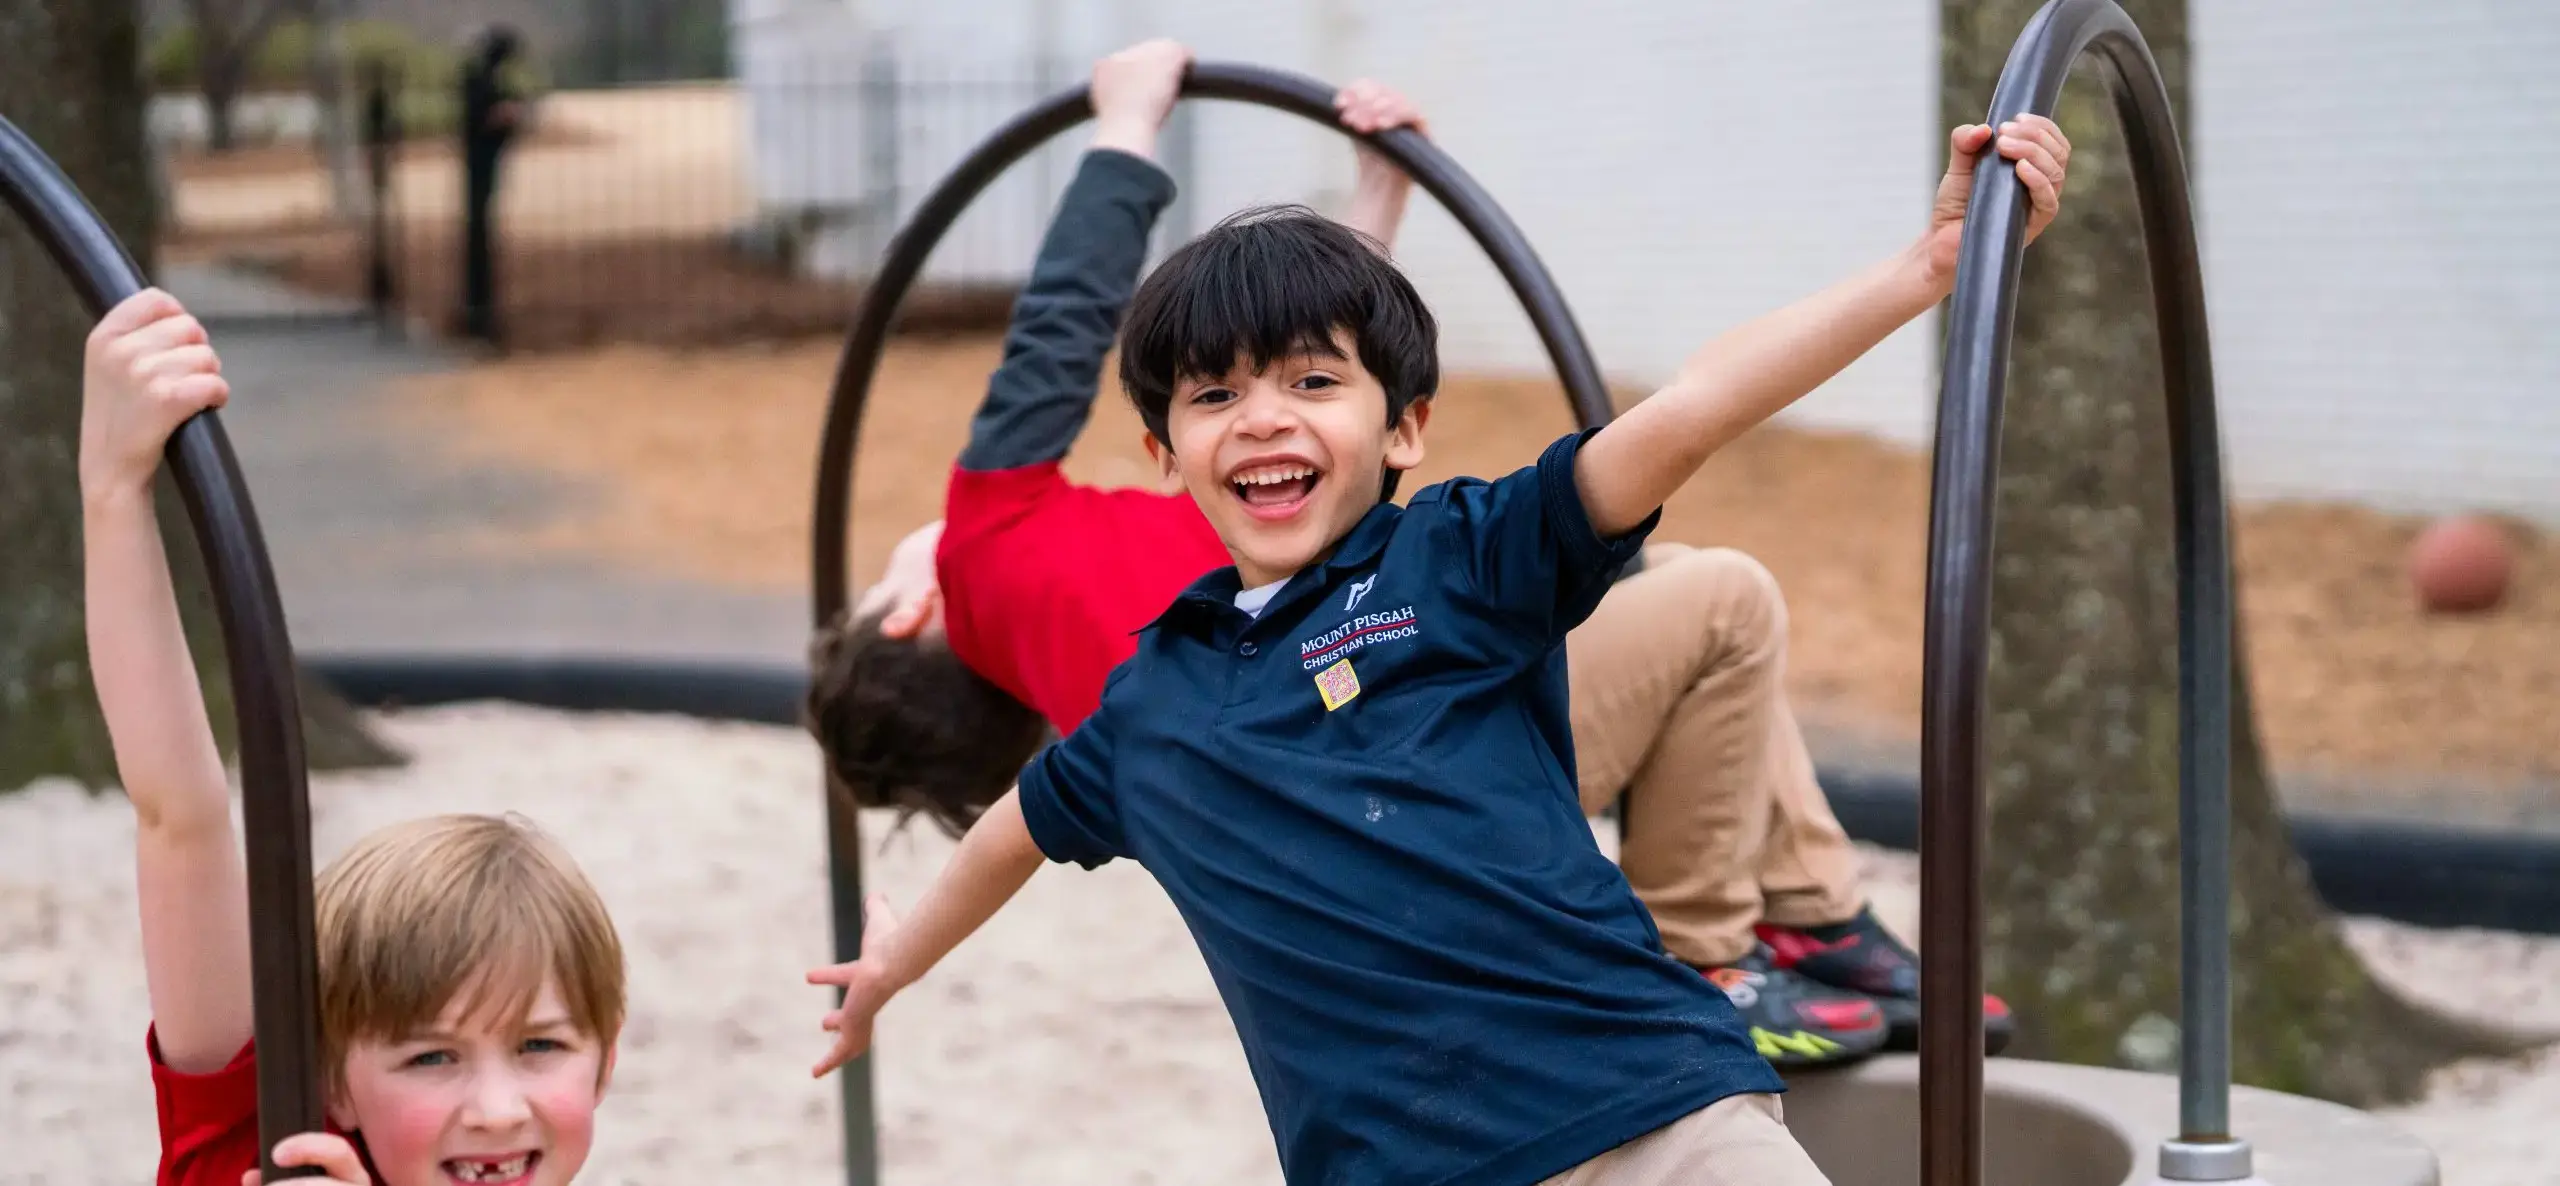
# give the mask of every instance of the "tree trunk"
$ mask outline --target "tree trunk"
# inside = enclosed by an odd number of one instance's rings
[[[281,12],[281,0],[276,0],[260,11],[247,8],[247,0],[190,0],[189,6],[194,25],[199,92],[206,109],[208,153],[226,153],[236,146],[234,119],[236,105],[252,60]]]
[[[0,540],[8,541],[0,572],[0,791],[56,774],[99,786],[115,780],[112,756],[89,676],[83,633],[81,520],[76,472],[81,350],[92,320],[51,261],[14,217],[0,217],[0,360],[0,509]],[[145,90],[138,68],[138,17],[132,0],[19,0],[0,8],[0,109],[63,168],[137,259],[151,259],[154,221],[143,130]],[[163,490],[162,521],[192,650],[205,683],[209,711],[228,749],[232,728],[227,670],[200,557],[175,492]],[[302,679],[308,748],[315,766],[373,765],[395,760],[326,688]]]
[[[2082,68],[2065,90],[2058,117],[2073,145],[2064,212],[2025,255],[1998,493],[1987,731],[1990,847],[1986,871],[1986,981],[2019,1011],[2018,1055],[2162,1071],[2175,1067],[2179,961],[2178,912],[2176,594],[2164,401],[2138,205],[2111,99],[2094,68]],[[2243,665],[2236,663],[2232,765],[2234,1078],[2240,1082],[2364,1106],[2408,1099],[2420,1091],[2425,1071],[2456,1056],[2517,1049],[2505,1036],[2431,1016],[2386,992],[2345,944],[2289,842],[2255,736]],[[2043,0],[1942,0],[1942,127],[1982,120],[2007,52]],[[2187,111],[2187,26],[2184,0],[2121,0],[2158,58],[2177,112]]]

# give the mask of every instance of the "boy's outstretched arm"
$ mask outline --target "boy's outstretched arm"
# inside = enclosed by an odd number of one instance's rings
[[[1356,177],[1353,195],[1341,221],[1347,226],[1378,241],[1391,254],[1415,183],[1402,169],[1363,143],[1356,150]],[[1341,89],[1334,101],[1342,124],[1351,131],[1366,134],[1404,126],[1428,136],[1428,123],[1404,94],[1382,84],[1364,78]]]
[[[1115,767],[1111,708],[1107,703],[1058,743],[1045,748],[1022,771],[1016,786],[994,802],[963,836],[954,853],[905,921],[891,917],[883,899],[876,895],[867,903],[861,948],[856,961],[811,971],[809,983],[837,985],[846,991],[840,1006],[824,1015],[822,1027],[839,1035],[833,1049],[812,1070],[820,1077],[869,1049],[875,1016],[894,994],[923,975],[1004,905],[1047,860],[1070,861],[1092,868],[1126,853],[1110,773]]]
[[[180,1072],[208,1072],[227,1064],[253,1036],[253,1015],[245,877],[231,816],[229,791],[179,617],[154,506],[152,485],[167,439],[188,416],[227,402],[228,389],[203,327],[166,293],[145,289],[108,312],[86,341],[79,467],[84,509],[86,636],[90,663],[121,779],[137,816],[137,880],[148,991],[161,1059]]]
[[[1152,163],[1162,124],[1172,108],[1191,57],[1186,47],[1158,39],[1119,51],[1097,64],[1091,85],[1097,123],[1091,150],[1065,194],[1011,315],[1002,355],[958,462],[963,470],[985,473],[1062,460],[1082,430],[1099,390],[1101,370],[1145,260],[1149,234],[1173,195],[1173,180]]]
[[[2002,126],[1996,137],[1987,125],[1960,126],[1950,135],[1953,157],[1939,187],[1928,230],[1919,241],[1830,288],[1725,333],[1693,354],[1669,383],[1592,437],[1579,452],[1574,479],[1592,524],[1605,538],[1620,535],[1642,523],[1718,449],[1818,387],[1903,325],[1944,299],[1951,286],[1977,155],[1989,148],[2014,165],[2031,198],[2030,242],[2056,214],[2069,147],[2059,128],[2044,117],[2026,116]]]
[[[866,905],[860,956],[856,961],[814,970],[806,977],[810,983],[835,985],[846,990],[840,1007],[824,1015],[822,1027],[838,1035],[834,1046],[813,1069],[813,1078],[838,1068],[870,1048],[875,1015],[896,993],[928,971],[1015,895],[1045,860],[1028,829],[1016,790],[1007,792],[966,832],[949,862],[903,921],[892,916],[882,895],[873,895]]]

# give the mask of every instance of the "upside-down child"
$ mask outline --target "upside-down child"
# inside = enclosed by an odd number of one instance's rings
[[[319,1018],[327,1129],[286,1138],[272,1152],[279,1167],[312,1167],[344,1186],[558,1186],[573,1179],[588,1153],[624,1012],[624,962],[618,936],[600,898],[559,845],[514,818],[454,814],[405,822],[363,836],[319,873],[315,889]],[[122,783],[135,808],[137,885],[152,1023],[146,1041],[160,1124],[159,1186],[239,1186],[257,1181],[260,1154],[247,886],[228,788],[180,622],[153,503],[153,479],[168,438],[189,415],[225,404],[229,389],[203,327],[166,293],[145,289],[109,311],[86,341],[81,450],[88,653]]]
[[[841,787],[856,799],[929,814],[955,835],[1008,788],[1052,726],[1063,735],[1094,711],[1109,672],[1136,650],[1135,633],[1198,577],[1231,563],[1224,545],[1188,494],[1077,485],[1059,467],[1087,420],[1112,341],[1174,181],[1151,158],[1189,56],[1179,44],[1159,39],[1113,53],[1094,67],[1095,139],[1063,196],[1012,318],[1002,356],[948,483],[944,518],[900,541],[882,577],[813,646],[808,723]],[[1787,615],[1782,591],[1763,565],[1737,550],[1653,543],[1607,591],[1565,645],[1581,807],[1590,814],[1619,802],[1628,822],[1618,863],[1673,954],[1727,991],[1763,1056],[1790,1070],[1846,1062],[1882,1048],[1917,1046],[1917,954],[1878,924],[1858,881],[1856,855],[1828,805],[1784,691]],[[1385,158],[1363,147],[1343,223],[1390,253],[1413,182]],[[1424,126],[1415,108],[1393,89],[1366,80],[1343,88],[1335,102],[1348,131]],[[2013,1027],[1998,998],[1985,999],[1986,1033],[1995,1052]],[[1413,395],[1418,417],[1433,399],[1428,384]]]
[[[1183,914],[1236,1025],[1289,1181],[1813,1184],[1824,1179],[1781,1123],[1778,1074],[1756,1053],[1726,995],[1664,953],[1652,922],[1578,811],[1562,643],[1658,520],[1662,503],[1720,447],[1797,400],[1947,294],[1977,156],[2009,161],[2031,196],[2031,237],[2055,214],[2067,145],[2051,122],[2030,117],[2002,127],[1960,126],[1928,227],[1915,243],[1824,291],[1721,335],[1694,354],[1666,386],[1601,430],[1562,437],[1533,465],[1497,480],[1456,479],[1417,492],[1403,509],[1385,500],[1388,478],[1423,460],[1423,421],[1413,402],[1437,371],[1435,324],[1413,287],[1370,243],[1312,212],[1281,210],[1232,219],[1176,252],[1139,287],[1129,311],[1119,370],[1165,466],[1203,511],[1232,558],[1166,607],[1101,691],[1099,709],[1022,771],[1016,790],[989,807],[903,922],[875,898],[858,961],[810,973],[846,990],[820,1074],[867,1047],[879,1008],[999,909],[1043,862],[1140,861]]]

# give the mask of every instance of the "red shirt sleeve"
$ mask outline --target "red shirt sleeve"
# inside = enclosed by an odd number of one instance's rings
[[[146,1033],[146,1049],[151,1069],[162,1150],[155,1179],[157,1186],[237,1186],[246,1172],[258,1168],[260,1158],[257,1068],[254,1044],[245,1045],[225,1066],[211,1072],[192,1074],[175,1071],[162,1060],[154,1030]],[[366,1157],[361,1140],[354,1141],[359,1157]],[[378,1179],[367,1157],[367,1173]]]
[[[1043,715],[1063,735],[1094,711],[1109,672],[1135,652],[1135,635],[1198,578],[1231,562],[1223,546],[1189,497],[1132,489],[1104,490],[1070,483],[1053,461],[1008,470],[972,471],[955,467],[946,497],[945,528],[936,554],[949,645],[964,663]]]
[[[156,1179],[158,1186],[238,1186],[243,1174],[258,1167],[259,1151],[256,1068],[253,1046],[246,1046],[223,1068],[203,1074],[180,1073],[162,1061],[153,1030],[146,1035],[162,1147]]]

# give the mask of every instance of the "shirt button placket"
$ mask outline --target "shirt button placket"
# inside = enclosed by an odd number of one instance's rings
[[[1226,669],[1226,686],[1220,699],[1222,723],[1227,711],[1250,697],[1249,689],[1253,686],[1251,678],[1242,670],[1243,664],[1227,664]],[[1259,644],[1249,638],[1240,637],[1252,629],[1252,622],[1248,620],[1239,626],[1232,647],[1233,653],[1241,659],[1251,659],[1259,653]]]

